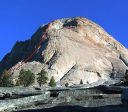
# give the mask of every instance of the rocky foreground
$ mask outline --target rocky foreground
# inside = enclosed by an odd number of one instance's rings
[[[33,112],[37,111],[42,112],[113,112],[111,111],[120,112],[127,112],[128,108],[126,104],[122,104],[127,101],[123,99],[122,100],[121,95],[124,89],[127,89],[127,87],[117,86],[101,86],[90,88],[85,88],[85,86],[80,86],[78,87],[74,87],[54,88],[39,88],[31,87],[27,88],[23,87],[7,88],[0,88],[0,110],[1,112],[6,111],[10,111],[10,112],[14,111],[18,112],[17,111]]]
[[[58,106],[56,107],[43,109],[33,110],[19,111],[20,112],[36,112],[34,111],[39,112],[127,112],[128,108],[121,105],[112,106],[111,104],[111,106],[107,106],[95,107],[89,107],[75,106]]]

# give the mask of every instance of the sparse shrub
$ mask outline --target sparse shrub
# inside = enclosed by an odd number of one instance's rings
[[[56,85],[56,83],[54,77],[52,76],[50,81],[49,84],[50,87],[55,87]]]
[[[46,71],[45,70],[41,70],[41,72],[37,74],[38,76],[37,81],[40,87],[41,87],[42,83],[43,85],[47,83],[48,79],[47,75],[48,75]]]
[[[80,84],[83,84],[83,80],[80,80]]]
[[[65,87],[68,87],[70,85],[67,83],[66,82]]]
[[[13,85],[13,84],[10,78],[11,78],[11,74],[6,70],[4,70],[0,78],[0,86],[5,87],[12,87]]]
[[[26,71],[22,69],[20,72],[19,76],[18,80],[19,78],[19,81],[20,85],[24,85],[24,87],[29,86],[33,83],[34,83],[35,79],[35,75],[29,70]]]

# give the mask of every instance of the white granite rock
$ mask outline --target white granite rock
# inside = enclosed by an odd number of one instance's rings
[[[40,72],[43,67],[48,73],[48,77],[54,76],[56,81],[63,85],[67,82],[71,85],[80,83],[80,80],[83,80],[84,84],[93,83],[99,85],[99,80],[109,81],[111,79],[120,81],[120,80],[124,79],[125,74],[127,67],[126,60],[128,60],[128,50],[124,47],[117,41],[99,26],[93,22],[87,19],[79,17],[74,18],[69,18],[57,20],[52,22],[47,25],[40,27],[36,33],[32,36],[31,40],[24,42],[20,42],[12,49],[11,53],[6,56],[1,62],[1,66],[0,70],[7,68],[11,67],[15,69],[20,65],[20,61],[26,57],[37,47],[40,40],[45,33],[44,32],[46,29],[47,33],[45,41],[41,45],[40,49],[35,53],[29,62],[23,64],[18,70],[14,70],[14,71],[12,76],[14,80],[18,77],[20,69],[29,69],[36,74]],[[12,60],[17,57],[19,57],[16,61],[17,62],[12,64]],[[35,86],[37,83],[35,80]],[[25,51],[22,50],[25,49]]]

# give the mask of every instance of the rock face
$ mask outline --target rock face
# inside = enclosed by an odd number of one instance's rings
[[[6,68],[7,69],[11,68],[13,71],[12,79],[16,79],[21,69],[29,69],[36,74],[40,72],[43,67],[48,73],[48,77],[54,76],[56,81],[60,84],[64,85],[67,81],[70,85],[75,84],[79,84],[82,79],[84,84],[96,82],[98,83],[100,80],[107,81],[119,81],[124,79],[125,73],[128,68],[128,50],[124,47],[111,36],[107,33],[101,27],[89,20],[81,17],[77,17],[75,18],[69,18],[57,20],[52,22],[47,25],[41,26],[37,31],[32,37],[31,39],[24,42],[17,42],[10,53],[6,55],[3,59],[0,64],[0,71]],[[24,62],[21,61],[24,60],[35,50],[33,49],[37,49],[32,56],[31,59],[19,67],[20,64]],[[45,39],[41,44],[40,40],[45,37]],[[18,69],[14,69],[18,67]]]

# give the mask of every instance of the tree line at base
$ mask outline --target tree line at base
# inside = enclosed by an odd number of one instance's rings
[[[8,87],[17,86],[21,86],[21,85],[25,87],[32,85],[35,81],[36,78],[34,72],[33,74],[30,70],[26,70],[22,69],[19,74],[17,81],[16,79],[16,84],[14,85],[11,78],[12,74],[9,74],[7,70],[4,70],[0,78],[0,86],[3,87]],[[55,87],[56,85],[56,83],[54,77],[52,76],[49,83],[48,82],[48,76],[47,78],[48,74],[47,73],[43,68],[40,73],[37,74],[38,78],[37,76],[37,81],[40,87],[43,85],[47,84],[48,83],[50,87]]]
[[[22,69],[19,74],[17,81],[16,79],[16,84],[14,85],[11,79],[13,77],[11,77],[12,75],[8,73],[7,69],[6,71],[5,69],[0,77],[0,86],[3,87],[8,87],[17,86],[21,86],[21,85],[25,87],[32,85],[35,81],[36,77],[35,79],[35,74],[30,71],[31,70],[26,70]],[[47,84],[51,87],[55,87],[56,86],[56,82],[53,75],[50,80],[50,82],[49,79],[48,78],[48,74],[47,73],[43,68],[40,73],[37,74],[38,78],[37,76],[37,81],[40,87],[43,85]],[[123,82],[124,86],[128,86],[128,70],[126,70],[125,77],[125,81]],[[69,85],[69,83],[67,83],[66,82],[65,87],[68,87]],[[83,80],[80,80],[80,84],[83,84]],[[49,81],[49,84],[48,82]]]

